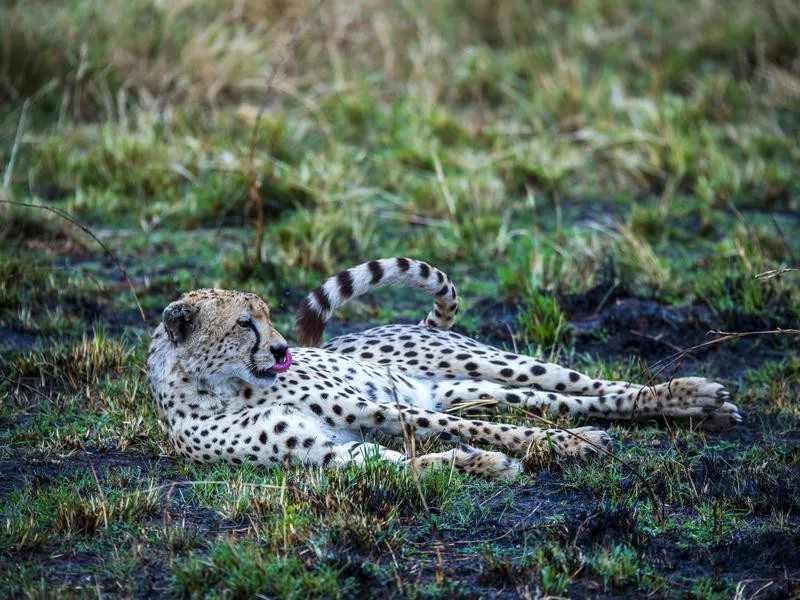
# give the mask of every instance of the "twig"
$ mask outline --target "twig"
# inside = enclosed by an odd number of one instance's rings
[[[785,273],[790,272],[800,271],[800,269],[796,268],[780,268],[766,271],[755,275],[754,278],[764,280],[768,280],[779,276]]]
[[[90,463],[90,467],[97,487],[97,489],[102,501],[102,508],[104,523],[104,527],[108,528],[107,498],[103,490],[98,477],[93,463]]]
[[[707,333],[722,336],[715,339],[687,348],[665,358],[655,362],[649,367],[652,369],[663,363],[663,366],[656,372],[655,376],[657,377],[671,366],[697,350],[735,339],[759,335],[800,335],[800,329],[788,329],[778,328],[770,330],[741,332],[729,332],[712,330]]]
[[[9,160],[4,173],[3,182],[3,189],[6,190],[9,188],[13,176],[13,172],[19,147],[26,124],[30,102],[30,98],[27,98],[23,104],[19,121]]]
[[[660,504],[656,495],[653,489],[644,477],[629,463],[610,451],[600,445],[595,443],[581,435],[574,432],[568,429],[559,427],[558,425],[546,418],[535,414],[522,408],[518,409],[528,417],[541,422],[549,426],[576,438],[586,443],[603,454],[617,461],[634,475],[643,485],[653,507],[657,524],[661,525],[665,522],[664,505]]]
[[[265,219],[263,201],[260,191],[260,182],[256,174],[255,165],[255,150],[257,137],[261,119],[265,111],[270,92],[274,85],[274,80],[279,68],[282,67],[288,56],[290,50],[295,44],[299,36],[300,31],[306,20],[304,17],[296,23],[286,44],[282,47],[281,52],[277,58],[272,64],[267,74],[265,88],[254,121],[249,144],[247,159],[250,198],[256,208],[256,220],[255,262],[260,265],[262,258],[262,249],[265,232]]]
[[[0,373],[0,378],[5,381],[19,387],[22,387],[38,395],[47,401],[51,400],[50,396],[46,395],[41,391],[21,381],[5,375]]]
[[[514,354],[519,354],[515,337],[514,332],[510,325],[506,322],[504,324],[507,329],[508,330],[511,337],[512,346]]]
[[[673,350],[677,352],[681,352],[683,350],[681,348],[665,340],[663,340],[658,337],[641,332],[637,330],[630,330],[631,334],[647,339],[654,342],[662,344]],[[696,361],[697,361],[696,357],[689,357]]]
[[[33,204],[24,202],[0,199],[0,203],[8,204],[37,209],[42,209],[52,213],[66,220],[80,229],[98,243],[101,247],[113,261],[124,279],[132,295],[140,315],[145,330],[150,333],[148,323],[134,286],[128,275],[124,266],[118,257],[109,249],[107,245],[94,234],[90,229],[62,210],[44,205]]]
[[[434,163],[436,175],[451,217],[456,214],[456,209],[455,202],[448,186],[438,154],[435,149],[431,149],[431,155]]]
[[[218,480],[202,480],[198,481],[175,481],[165,484],[142,489],[130,493],[148,493],[167,488],[173,488],[187,486],[212,485],[219,485],[240,487],[247,488],[261,488],[279,490],[283,489],[283,486],[271,484],[255,483],[248,483],[244,482],[238,483],[230,481]]]
[[[798,262],[798,258],[794,251],[792,247],[788,242],[774,214],[771,217],[771,219],[777,234],[787,253],[792,259],[796,263]]]
[[[418,470],[415,465],[416,451],[415,437],[411,426],[408,425],[405,419],[405,414],[401,407],[398,396],[394,379],[391,372],[391,368],[387,367],[387,374],[391,387],[396,407],[398,408],[398,416],[403,436],[404,445],[409,455],[409,467],[424,509],[427,516],[430,516],[430,511],[428,506],[420,483]]]

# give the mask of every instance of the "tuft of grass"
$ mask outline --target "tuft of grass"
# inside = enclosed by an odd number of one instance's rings
[[[109,338],[101,330],[97,330],[91,338],[85,336],[81,341],[74,344],[55,345],[51,348],[35,350],[15,356],[10,363],[11,370],[17,377],[29,379],[43,387],[63,388],[70,391],[75,391],[85,388],[89,389],[98,387],[102,380],[109,381],[124,372],[130,372],[134,351],[131,346],[116,338]]]
[[[142,492],[138,491],[131,493],[125,492],[107,495],[101,492],[88,497],[79,497],[69,496],[58,503],[53,527],[56,532],[69,536],[85,534],[92,534],[117,522],[124,523],[136,522],[152,514],[158,505],[159,494],[157,490],[150,490]]]
[[[534,293],[527,298],[527,302],[520,316],[520,322],[528,343],[537,344],[549,348],[568,340],[569,334],[569,328],[567,320],[559,305],[557,298],[553,296],[540,293]]]
[[[484,581],[496,584],[517,586],[532,583],[545,595],[559,596],[564,594],[572,578],[571,573],[577,563],[577,558],[572,551],[564,549],[553,543],[543,543],[534,550],[519,557],[514,556],[491,545],[485,547],[482,556],[482,571],[481,576]]]
[[[251,597],[255,595],[290,598],[299,597],[319,597],[340,598],[352,596],[357,587],[351,579],[342,576],[342,568],[323,565],[308,566],[295,557],[283,557],[275,554],[270,549],[251,542],[243,542],[232,539],[224,539],[215,543],[207,554],[201,555],[193,554],[176,565],[172,592],[178,595],[196,597],[214,596],[223,593],[232,597]]]

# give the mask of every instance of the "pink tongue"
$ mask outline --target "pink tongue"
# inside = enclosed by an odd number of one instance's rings
[[[270,371],[277,372],[282,372],[287,370],[291,366],[292,362],[292,357],[290,351],[287,349],[285,356],[282,362],[277,363],[270,368]]]

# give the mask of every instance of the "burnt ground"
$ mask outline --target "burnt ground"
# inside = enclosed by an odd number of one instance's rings
[[[670,483],[655,477],[649,481],[671,526],[658,527],[642,516],[651,511],[648,496],[627,469],[615,485],[585,486],[556,464],[549,464],[525,483],[494,486],[464,486],[459,500],[477,508],[480,517],[464,525],[443,510],[434,520],[403,518],[398,528],[404,540],[401,557],[378,548],[365,553],[349,549],[324,560],[359,582],[364,592],[385,589],[390,596],[404,596],[438,582],[447,597],[508,598],[537,593],[540,567],[525,561],[533,547],[561,548],[566,556],[552,560],[571,573],[567,593],[573,597],[619,598],[639,594],[643,584],[626,580],[608,585],[581,557],[598,549],[622,544],[635,550],[637,559],[669,583],[654,595],[666,598],[670,586],[678,597],[699,597],[692,582],[703,579],[722,596],[740,581],[747,597],[763,587],[757,598],[788,598],[800,595],[800,499],[798,454],[800,433],[796,420],[760,406],[744,406],[745,423],[736,430],[705,436],[701,442],[712,451],[688,462],[686,476],[707,493],[711,503],[724,503],[730,495],[739,514],[732,529],[700,542],[692,532],[698,513],[690,503],[670,499]],[[710,330],[744,330],[789,327],[791,323],[736,314],[721,315],[700,304],[674,308],[651,300],[595,290],[587,295],[561,298],[562,309],[569,315],[572,341],[580,355],[612,362],[637,355],[657,372],[656,363],[680,350],[706,342]],[[165,518],[182,521],[202,539],[247,529],[247,519],[226,519],[217,512],[181,501],[187,478],[174,460],[135,448],[88,447],[57,456],[7,448],[0,462],[0,498],[6,499],[15,491],[44,489],[54,482],[91,471],[102,481],[125,469],[161,489],[162,512],[146,520],[144,526],[157,528]],[[797,341],[777,336],[757,336],[701,349],[681,361],[670,375],[709,374],[741,389],[741,372],[778,361],[798,350]],[[103,548],[63,553],[61,544],[53,542],[2,559],[6,567],[32,563],[45,570],[47,580],[78,589],[90,582],[110,593],[120,592],[117,575],[103,571]],[[510,348],[517,340],[515,330],[521,306],[487,299],[474,304],[469,312],[475,317],[474,338]],[[697,452],[697,440],[688,443],[669,426],[631,426],[617,450],[630,449],[645,440],[651,456]],[[780,445],[786,467],[765,484],[757,476],[731,477],[728,470],[741,463],[740,454],[751,446]],[[172,582],[170,569],[156,555],[137,558],[133,588],[138,595],[163,594]],[[19,339],[10,337],[11,346],[37,346],[41,338],[31,333],[19,333]],[[367,328],[369,324],[332,323],[329,332],[334,335]],[[640,452],[631,463],[634,469],[652,473],[653,467]],[[382,569],[397,562],[403,587]],[[306,548],[298,550],[304,561],[316,561]],[[128,316],[116,318],[129,326]]]
[[[559,302],[569,321],[569,331],[577,353],[606,361],[625,360],[635,356],[661,378],[698,374],[735,379],[738,373],[770,362],[783,360],[790,350],[800,347],[796,339],[786,335],[765,335],[741,338],[732,343],[721,343],[685,352],[720,336],[713,332],[746,332],[797,328],[791,318],[768,317],[736,312],[717,313],[704,304],[673,306],[649,299],[628,295],[624,290],[608,286],[598,286],[585,294],[559,297]],[[503,303],[493,299],[486,299],[469,308],[477,323],[476,332],[469,332],[456,325],[455,329],[497,346],[510,347],[519,342],[514,335],[523,303]],[[678,354],[684,355],[679,360],[671,361]]]

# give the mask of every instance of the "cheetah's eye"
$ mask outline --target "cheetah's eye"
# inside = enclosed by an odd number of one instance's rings
[[[252,320],[248,318],[239,318],[237,321],[237,325],[238,325],[243,328],[248,328],[252,326]]]

